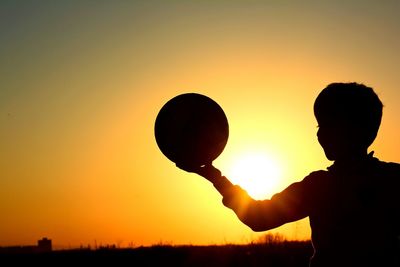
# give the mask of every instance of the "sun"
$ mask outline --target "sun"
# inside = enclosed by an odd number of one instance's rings
[[[250,151],[252,152],[242,153],[236,158],[232,162],[231,166],[228,170],[227,175],[230,180],[235,184],[237,184],[247,191],[249,195],[255,199],[265,199],[269,198],[276,193],[281,179],[281,167],[278,161],[271,157],[267,153],[260,151]]]

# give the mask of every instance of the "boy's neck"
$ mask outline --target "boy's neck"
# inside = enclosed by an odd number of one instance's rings
[[[370,152],[372,153],[367,153],[356,156],[350,157],[342,158],[335,160],[333,165],[329,166],[328,169],[331,173],[336,173],[340,174],[339,177],[343,174],[347,174],[360,171],[360,168],[365,171],[366,169],[365,167],[370,165],[372,163],[373,159],[376,160],[373,156],[374,152]]]
[[[340,163],[338,164],[347,163],[352,163],[362,161],[366,159],[371,155],[371,157],[373,153],[372,151],[369,155],[366,149],[362,151],[359,151],[354,153],[348,154],[335,160],[334,163]]]

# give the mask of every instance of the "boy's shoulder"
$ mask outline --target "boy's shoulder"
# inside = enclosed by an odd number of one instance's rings
[[[313,171],[304,178],[304,181],[310,182],[311,181],[316,180],[314,179],[320,180],[321,178],[325,178],[329,176],[329,172],[326,170],[315,170],[317,171]]]
[[[331,176],[327,170],[315,170],[317,171],[313,171],[308,175],[301,181],[305,186],[318,187],[322,188],[323,187],[329,183],[331,179]]]
[[[383,175],[391,177],[400,177],[400,164],[395,162],[387,162],[378,160],[376,166],[376,170],[377,172],[382,174]]]
[[[400,170],[400,163],[392,162],[387,162],[378,160],[378,162],[387,168],[391,170]]]

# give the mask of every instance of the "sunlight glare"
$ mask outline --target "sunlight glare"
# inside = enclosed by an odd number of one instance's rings
[[[277,187],[281,178],[281,168],[277,161],[264,152],[251,152],[242,154],[233,161],[230,169],[228,172],[229,179],[235,184],[237,184],[247,191],[249,195],[256,199],[263,199],[270,198],[273,194],[277,193]]]

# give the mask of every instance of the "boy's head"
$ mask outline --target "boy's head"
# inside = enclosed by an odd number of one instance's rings
[[[377,134],[381,121],[383,105],[376,94],[373,89],[362,84],[354,83],[332,83],[322,90],[316,99],[314,105],[314,113],[318,123],[319,128],[318,133],[318,139],[325,152],[328,159],[333,160],[356,157],[366,153],[368,147],[372,144]]]

